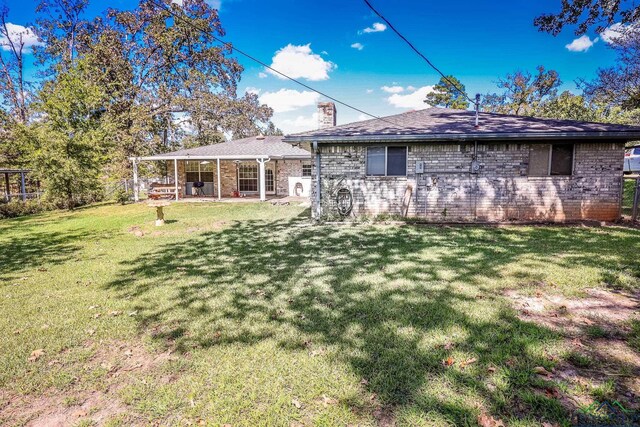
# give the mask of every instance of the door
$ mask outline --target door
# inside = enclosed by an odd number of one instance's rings
[[[268,194],[275,194],[275,172],[273,167],[267,167],[269,168],[265,168],[265,192]]]

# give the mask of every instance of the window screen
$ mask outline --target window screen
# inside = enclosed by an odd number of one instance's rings
[[[529,176],[547,176],[549,173],[550,145],[546,144],[533,144],[530,149],[529,168]]]
[[[571,175],[573,167],[573,144],[557,144],[552,146],[551,164],[550,173],[552,175]]]
[[[406,165],[407,157],[407,147],[387,147],[387,176],[402,176],[406,175],[407,169]]]
[[[367,147],[367,175],[385,175],[385,147]]]

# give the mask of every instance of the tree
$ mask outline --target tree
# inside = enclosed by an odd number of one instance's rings
[[[441,78],[437,84],[434,87],[432,92],[428,93],[424,102],[434,106],[457,109],[467,109],[469,105],[465,93],[465,86],[455,77],[450,75],[445,78]]]
[[[602,32],[606,27],[619,22],[623,24],[632,24],[640,21],[640,5],[633,1],[629,0],[562,0],[561,5],[561,10],[554,14],[544,14],[535,18],[534,23],[541,31],[545,31],[555,35],[559,34],[565,26],[577,24],[576,34],[581,35],[587,32],[590,27],[597,25],[596,32]]]
[[[179,148],[182,141],[192,145],[210,144],[224,140],[224,133],[239,137],[258,133],[270,126],[271,109],[259,103],[254,95],[237,96],[237,84],[244,68],[231,56],[232,46],[218,42],[217,38],[225,34],[216,11],[205,0],[186,0],[180,4],[166,0],[141,0],[137,8],[129,11],[107,10],[106,18],[97,20],[87,27],[89,36],[81,39],[87,44],[76,47],[91,67],[91,78],[106,90],[110,98],[105,120],[112,122],[118,145],[111,167],[113,173],[121,175],[128,173],[128,156],[163,152]]]
[[[597,77],[591,82],[582,82],[585,93],[590,98],[608,105],[617,105],[626,110],[640,109],[640,30],[636,30],[612,41],[611,46],[617,53],[617,60],[614,66],[606,68],[600,68],[597,72]]]
[[[489,94],[485,95],[482,107],[484,111],[494,112],[498,113],[520,115],[533,115],[546,100],[553,98],[557,95],[558,88],[562,83],[557,72],[553,70],[547,70],[542,66],[537,66],[537,75],[533,76],[530,72],[517,71],[508,75],[503,79],[499,80],[497,84],[499,88],[503,89],[503,94]]]
[[[11,118],[22,124],[26,124],[29,119],[29,109],[31,85],[26,81],[24,72],[25,64],[24,58],[27,48],[27,39],[35,37],[30,28],[19,28],[7,21],[9,10],[4,5],[0,9],[0,97]]]
[[[79,60],[76,66],[69,68],[54,79],[44,84],[35,105],[36,111],[47,119],[32,124],[29,132],[34,148],[33,158],[34,174],[46,187],[46,197],[62,204],[71,209],[78,205],[98,198],[101,190],[100,176],[107,157],[109,146],[109,129],[102,121],[100,115],[106,98],[102,88],[92,83],[85,70],[85,64]]]
[[[82,18],[89,2],[88,0],[41,0],[36,8],[37,17],[36,26],[38,35],[42,43],[34,50],[39,63],[48,67],[46,74],[51,75],[56,73],[56,69],[64,69],[72,65],[79,49],[87,46],[92,29],[88,20]]]

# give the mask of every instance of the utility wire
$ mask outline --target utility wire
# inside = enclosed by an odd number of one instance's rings
[[[233,51],[235,51],[275,73],[303,87],[327,98],[337,103],[375,119],[381,120],[397,127],[397,123],[388,120],[367,112],[340,100],[312,87],[297,79],[289,76],[286,74],[268,65],[262,61],[240,49],[234,46],[231,42],[225,41],[213,35],[210,29],[197,26],[192,22],[177,14],[163,3],[162,0],[149,0],[154,4],[172,15],[174,18],[179,20],[195,29],[208,33],[212,39],[227,46]]]
[[[409,47],[425,61],[426,61],[428,65],[441,75],[442,78],[460,93],[468,100],[473,104],[477,105],[478,101],[472,99],[462,90],[455,84],[437,67],[421,52],[403,35],[397,30],[390,21],[382,15],[379,11],[374,8],[368,0],[363,0],[368,7],[381,19],[405,42],[407,43]]]

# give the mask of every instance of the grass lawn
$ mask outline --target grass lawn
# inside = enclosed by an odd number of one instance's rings
[[[177,204],[164,209],[169,223],[160,229],[153,226],[154,212],[144,204],[121,206],[107,205],[0,221],[0,424],[155,425],[309,426],[362,425],[487,425],[539,426],[543,422],[566,425],[579,408],[608,398],[637,409],[640,387],[640,323],[630,315],[616,315],[618,306],[635,315],[640,279],[640,230],[620,227],[458,227],[375,225],[313,226],[304,207],[253,203]],[[602,317],[596,302],[613,297]]]

